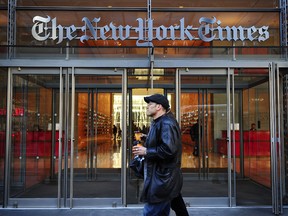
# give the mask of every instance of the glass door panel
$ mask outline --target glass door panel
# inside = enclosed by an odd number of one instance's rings
[[[271,187],[270,170],[270,148],[269,115],[269,104],[268,81],[263,83],[252,87],[243,91],[243,123],[244,121],[243,128],[244,132],[243,136],[244,140],[244,158],[245,164],[244,175],[257,182],[267,187]]]
[[[271,164],[270,141],[270,117],[269,84],[268,80],[269,74],[267,68],[258,69],[244,68],[234,70],[235,76],[235,88],[241,89],[241,101],[239,104],[241,108],[239,114],[240,130],[235,132],[235,155],[236,167],[235,167],[237,179],[236,202],[237,205],[249,205],[253,204],[262,205],[271,205],[272,201],[271,184]]]
[[[229,190],[229,174],[228,163],[230,163],[227,152],[227,129],[228,121],[230,121],[227,104],[229,103],[226,90],[227,82],[227,75],[221,75],[217,74],[204,76],[197,75],[181,75],[180,114],[181,122],[183,151],[182,160],[182,166],[184,175],[183,196],[191,198],[187,201],[193,205],[211,205],[211,201],[215,205],[220,205],[224,206],[228,204]],[[219,147],[226,147],[225,157],[219,153]]]
[[[226,144],[227,110],[226,101],[226,93],[209,93],[205,90],[200,90],[199,93],[181,93],[181,127],[183,132],[182,139],[184,150],[185,148],[182,166],[183,170],[189,171],[198,175],[193,175],[197,179],[208,179],[213,177],[213,172],[217,179],[222,172],[222,174],[227,172],[227,158],[218,156],[217,142],[224,142]],[[226,194],[227,191],[223,190]]]
[[[55,135],[55,127],[52,131],[52,122],[57,113],[53,113],[52,109],[53,97],[54,88],[59,88],[59,74],[53,75],[25,75],[15,74],[13,77],[13,93],[12,98],[13,102],[12,119],[12,126],[10,180],[10,197],[15,199],[22,198],[57,198],[57,180],[55,176],[57,175],[57,153],[54,149],[58,141],[57,135]],[[13,201],[13,205],[21,207],[21,201]]]
[[[122,148],[121,144],[122,140],[121,130],[122,112],[121,76],[87,75],[75,75],[75,116],[73,125],[75,133],[73,164],[73,190],[74,206],[80,205],[82,206],[89,205],[93,206],[105,203],[110,205],[114,204],[117,205],[121,196],[121,176]],[[114,88],[107,85],[113,79]],[[102,198],[102,201],[96,202],[96,198]],[[82,200],[78,198],[85,198],[85,202]]]
[[[184,157],[187,161],[183,162],[183,168],[195,168],[194,173],[200,171],[202,177],[209,173],[204,170],[209,168],[209,172],[213,171],[213,168],[220,168],[219,165],[221,162],[223,170],[227,168],[227,162],[224,156],[219,162],[214,161],[215,154],[211,154],[217,151],[217,141],[222,141],[223,137],[226,137],[225,133],[227,117],[226,112],[227,107],[225,103],[226,97],[226,93],[209,93],[205,90],[200,90],[199,93],[182,93],[181,96],[181,118],[181,125],[183,133],[182,140],[185,148],[190,149],[190,150],[184,152],[188,157]],[[191,157],[198,163],[192,163]],[[204,105],[201,101],[206,101],[208,102]],[[201,104],[197,103],[201,102]]]

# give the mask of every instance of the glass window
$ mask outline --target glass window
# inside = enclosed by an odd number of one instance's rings
[[[216,8],[214,9],[221,8],[274,8],[278,6],[278,1],[274,0],[265,0],[261,1],[255,0],[232,1],[228,0],[224,0],[206,1],[205,0],[195,1],[188,0],[176,1],[172,0],[168,1],[163,0],[159,1],[156,1],[152,2],[152,6],[155,7],[163,7],[184,8],[201,8],[199,7],[208,8]]]
[[[201,7],[218,8],[276,8],[280,5],[277,0],[260,0],[262,1],[254,0],[237,0],[239,1],[224,0],[206,1],[202,0],[198,1],[184,0],[179,1],[169,0],[158,0],[156,1],[152,1],[152,7],[157,7],[157,8],[161,7],[178,8],[197,8]],[[65,6],[98,7],[147,7],[147,0],[136,0],[138,1],[130,0],[124,0],[120,1],[114,0],[99,1],[89,0],[84,1],[72,0],[27,0],[20,0],[16,3],[21,6]]]
[[[4,6],[2,5],[8,5],[8,0],[0,0],[0,5]]]
[[[0,58],[2,58],[2,56],[7,56],[5,55],[6,53],[6,49],[5,45],[7,45],[7,30],[8,32],[7,25],[8,22],[7,17],[7,10],[0,10]]]
[[[88,7],[137,7],[146,7],[148,1],[144,0],[136,0],[138,1],[130,0],[121,0],[123,1],[110,0],[101,1],[89,0],[81,1],[77,0],[20,0],[16,3],[20,6],[67,6]]]
[[[7,18],[7,10],[0,10],[0,45],[5,45],[7,41],[7,25],[8,21]]]
[[[17,11],[17,27],[16,44],[24,47],[18,47],[16,53],[16,57],[26,56],[39,58],[44,57],[59,58],[66,58],[66,52],[69,52],[70,58],[89,57],[94,57],[100,55],[110,55],[121,57],[147,56],[147,41],[151,41],[150,45],[155,46],[154,53],[160,57],[179,56],[185,55],[190,57],[203,56],[208,57],[218,55],[223,56],[222,49],[211,50],[207,49],[196,49],[203,47],[228,47],[235,46],[239,47],[280,46],[280,21],[278,12],[223,12],[218,11],[210,12],[152,12],[152,20],[148,26],[153,26],[152,36],[148,38],[145,28],[147,25],[147,11],[130,11],[94,10],[89,11],[57,11],[25,10]],[[203,20],[210,20],[208,25],[210,29],[208,33],[204,33],[199,30]],[[269,50],[261,50],[260,54],[269,55]],[[236,50],[240,55],[246,54],[246,50]],[[74,48],[69,50],[64,47],[68,45]],[[7,38],[5,34],[1,33],[4,41]],[[97,31],[90,30],[97,25]],[[36,56],[30,56],[32,52]],[[226,57],[228,53],[224,50]],[[37,20],[32,19],[38,16]],[[34,34],[31,32],[34,27]],[[42,48],[47,45],[47,49]]]

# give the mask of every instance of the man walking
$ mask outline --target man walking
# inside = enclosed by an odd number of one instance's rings
[[[143,98],[147,104],[146,114],[153,118],[149,132],[144,146],[133,146],[133,154],[141,155],[145,157],[144,170],[144,185],[140,200],[145,203],[143,216],[169,216],[171,204],[171,200],[179,196],[183,183],[183,179],[181,169],[181,156],[182,152],[181,139],[181,134],[179,126],[175,118],[169,117],[166,113],[170,107],[168,100],[164,95],[159,94],[156,94]]]

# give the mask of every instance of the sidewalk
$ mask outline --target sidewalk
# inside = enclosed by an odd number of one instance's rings
[[[106,208],[108,209],[103,208],[99,209],[0,209],[0,216],[52,216],[111,216],[142,216],[142,208]],[[267,208],[258,207],[260,208],[253,207],[249,208],[245,207],[225,208],[213,207],[215,208],[204,208],[196,207],[190,208],[189,206],[188,210],[190,216],[251,216],[273,216],[271,207]],[[282,215],[288,215],[288,211],[287,207]],[[172,210],[170,216],[176,216]]]

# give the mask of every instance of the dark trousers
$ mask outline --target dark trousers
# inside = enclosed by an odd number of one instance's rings
[[[189,216],[189,214],[187,210],[186,206],[181,194],[178,195],[178,196],[171,201],[171,207],[174,212],[175,210],[176,215],[179,216]]]
[[[170,201],[164,201],[166,202],[162,202],[154,204],[147,203],[144,205],[143,216],[169,216],[170,212]]]

